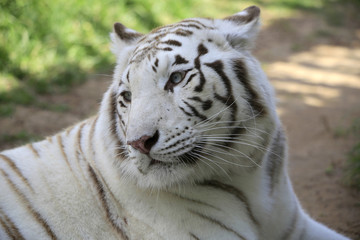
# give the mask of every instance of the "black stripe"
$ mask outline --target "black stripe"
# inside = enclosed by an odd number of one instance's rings
[[[9,216],[8,216],[3,212],[1,208],[0,209],[0,223],[3,227],[6,232],[6,233],[11,239],[18,240],[25,240],[25,239],[18,228],[16,227],[15,223],[11,220]]]
[[[180,107],[179,108],[186,114],[184,115],[191,116],[192,118],[193,115],[192,114],[187,112],[184,108]]]
[[[176,55],[175,57],[175,61],[172,65],[172,66],[174,65],[185,64],[186,64],[190,61],[188,61],[184,58],[179,55]]]
[[[247,213],[249,216],[254,225],[259,226],[259,222],[258,221],[255,217],[251,209],[250,204],[247,198],[243,192],[233,186],[226,184],[213,180],[211,181],[207,181],[202,184],[203,186],[210,187],[220,190],[224,191],[234,196],[244,204],[247,211]]]
[[[118,112],[117,111],[118,117],[119,119],[122,124],[121,126],[120,126],[124,133],[124,137],[125,135],[125,131],[123,127],[124,125],[125,127],[125,122],[124,122],[120,113]]]
[[[73,132],[74,126],[70,126],[72,127],[68,127],[65,131],[67,137],[71,132],[72,130]]]
[[[202,28],[195,24],[183,24],[179,23],[181,24],[176,24],[175,27],[179,27],[190,28],[197,28],[195,29],[199,30]]]
[[[57,137],[58,145],[62,154],[63,157],[66,163],[66,164],[73,175],[74,175],[75,179],[76,179],[75,175],[70,164],[69,159],[65,151],[65,148],[63,143],[63,139],[61,134],[59,134],[55,137]]]
[[[194,62],[194,67],[199,70],[200,76],[200,81],[199,85],[195,87],[194,91],[199,92],[201,92],[203,89],[204,85],[206,81],[206,80],[203,73],[202,74],[201,68],[200,57],[208,53],[208,49],[202,44],[199,44],[197,50],[198,51],[198,55],[195,59]]]
[[[152,70],[156,73],[157,73],[157,69],[153,66],[152,65]]]
[[[9,185],[13,190],[20,198],[25,205],[27,209],[33,216],[37,221],[43,227],[50,238],[56,240],[57,238],[55,234],[52,230],[48,224],[42,217],[39,212],[38,212],[31,206],[30,202],[20,190],[16,187],[15,183],[12,182],[7,173],[0,169],[1,174],[2,174],[8,183]]]
[[[257,115],[258,114],[259,116],[263,116],[266,114],[266,110],[264,106],[261,103],[261,99],[258,94],[252,87],[249,81],[249,77],[244,63],[241,59],[237,59],[233,61],[233,69],[238,79],[242,85],[245,89],[249,96],[248,100],[251,106]]]
[[[243,126],[243,124],[241,124],[236,127],[231,128],[231,131],[229,135],[229,140],[230,141],[226,142],[224,140],[225,146],[231,147],[233,143],[234,142],[229,142],[232,140],[239,138],[240,133],[241,134],[245,134],[246,130],[247,130],[246,127]]]
[[[292,239],[290,238],[294,231],[295,231],[296,227],[296,225],[298,218],[299,211],[298,210],[296,205],[295,213],[294,211],[292,218],[291,217],[291,221],[285,232],[280,239],[281,240],[285,240]]]
[[[127,108],[123,101],[120,100],[119,103],[121,107],[126,108]]]
[[[218,210],[222,210],[221,209],[208,203],[198,200],[189,198],[176,194],[173,193],[173,195],[174,195],[179,198],[190,202],[193,203],[194,203],[208,207]]]
[[[9,237],[9,239],[16,240],[23,240],[25,239],[21,236],[23,235],[18,235],[11,226],[7,226],[5,222],[1,219],[1,216],[0,219],[0,225],[4,230],[7,237]]]
[[[263,151],[259,151],[259,149],[255,147],[253,147],[252,150],[252,152],[247,156],[251,159],[256,163],[258,164],[256,165],[254,165],[252,169],[256,169],[258,166],[262,164],[263,157],[265,154],[265,152]],[[261,142],[258,145],[263,147],[263,149],[268,149],[268,148],[270,141],[270,137],[269,132],[273,131],[272,130],[272,129],[265,129],[263,134],[260,133],[260,138],[262,138]],[[249,170],[251,170],[250,168]]]
[[[220,96],[219,94],[215,93],[215,98],[216,98],[221,101],[227,106],[231,109],[231,121],[235,121],[236,120],[237,108],[237,104],[235,103],[235,99],[233,95],[231,82],[224,72],[224,66],[222,61],[218,60],[211,63],[206,63],[205,65],[211,68],[219,75],[221,79],[224,84],[226,93],[224,97]]]
[[[7,164],[18,176],[29,188],[32,192],[33,190],[33,189],[28,180],[22,173],[13,160],[12,160],[8,157],[2,154],[0,154],[0,159],[3,159]]]
[[[6,225],[4,221],[3,221],[0,216],[0,225],[2,228],[3,229],[4,229],[5,234],[10,238],[8,239],[16,240],[17,238],[17,236],[13,234],[12,229]]]
[[[183,22],[190,22],[195,23],[203,27],[203,28],[214,29],[213,27],[207,26],[205,25],[201,22],[197,20],[191,19],[187,19],[180,21]]]
[[[157,50],[168,51],[172,51],[173,49],[169,47],[162,48],[156,47],[154,48]]]
[[[27,145],[38,159],[40,156],[39,151],[38,153],[38,149],[37,151],[34,146],[32,145],[34,144],[29,143],[31,144],[27,144]]]
[[[124,230],[119,227],[115,222],[111,212],[109,206],[107,202],[106,194],[104,190],[104,186],[103,185],[97,176],[95,172],[91,166],[89,164],[88,166],[88,170],[91,177],[92,178],[99,196],[102,206],[105,210],[107,219],[108,219],[111,224],[122,237],[124,239],[129,239],[127,235],[125,234]]]
[[[179,29],[178,29],[174,32],[172,32],[176,35],[186,37],[192,35],[193,33],[193,32],[189,30]]]
[[[204,121],[208,119],[207,118],[205,115],[199,113],[196,108],[185,101],[183,101],[191,110],[194,116],[198,117],[199,118]]]
[[[190,232],[189,231],[189,235],[196,240],[200,240],[201,239],[194,234]]]
[[[170,145],[166,147],[161,149],[162,150],[167,150],[174,147],[179,144],[188,140],[192,138],[190,137],[186,137],[188,138],[181,139],[177,141],[173,144]],[[177,152],[179,150],[178,148]]]
[[[86,179],[84,173],[83,169],[80,162],[81,161],[85,162],[85,158],[81,143],[83,134],[82,136],[83,129],[86,124],[86,122],[83,122],[79,127],[76,134],[76,141],[74,151],[75,151],[76,161],[79,171],[81,175],[80,179]]]
[[[188,99],[192,100],[202,103],[202,109],[205,111],[211,108],[212,107],[212,103],[214,103],[210,100],[203,101],[201,98],[197,97],[193,97]]]
[[[198,53],[198,56],[195,58],[194,63],[196,69],[200,69],[201,67],[200,61],[200,57],[207,54],[208,53],[208,49],[202,44],[199,44],[197,49]]]
[[[80,157],[78,156],[83,156],[84,154],[82,148],[81,142],[82,136],[82,131],[86,123],[85,122],[81,124],[78,130],[78,132],[76,137],[77,139],[76,144],[77,144],[76,148],[78,153],[77,156]]]
[[[215,219],[198,212],[193,210],[189,209],[189,212],[193,213],[193,214],[198,216],[206,220],[207,220],[212,223],[230,232],[231,232],[236,235],[239,239],[246,240],[242,235],[238,233],[234,230],[217,220]]]
[[[112,92],[109,101],[110,110],[109,114],[110,120],[110,132],[112,137],[117,143],[118,148],[117,149],[117,155],[123,157],[121,158],[125,158],[124,152],[121,150],[120,146],[123,146],[123,144],[120,140],[117,133],[117,127],[121,124],[117,124],[116,118],[119,117],[119,120],[125,125],[121,118],[121,115],[118,113],[116,99],[117,99],[116,95],[118,95],[114,92]]]
[[[129,84],[130,82],[129,75],[130,71],[128,71],[126,77],[126,78],[128,82]]]
[[[154,64],[156,68],[157,66],[158,68],[159,59],[157,57]]]
[[[200,69],[199,68],[200,79],[199,77],[200,82],[199,85],[194,88],[194,91],[197,92],[202,92],[203,88],[203,87],[205,84],[206,80],[204,76],[204,75]]]
[[[218,60],[211,63],[206,63],[205,65],[211,68],[219,75],[221,79],[224,84],[226,93],[225,92],[225,96],[218,95],[215,91],[214,95],[215,99],[219,100],[220,101],[225,105],[227,106],[230,111],[231,115],[231,119],[229,120],[234,121],[228,125],[233,126],[235,121],[236,121],[237,110],[238,110],[237,104],[233,95],[232,87],[230,79],[227,76],[224,71],[224,65],[222,61]],[[239,126],[239,128],[232,128],[232,129],[229,136],[229,140],[235,138],[235,136],[243,131],[243,130],[244,129]],[[228,141],[224,141],[225,146],[230,146],[234,143],[232,143]]]
[[[191,75],[190,76],[186,83],[183,87],[185,87],[197,74],[198,73],[194,73]]]
[[[270,147],[270,150],[268,158],[266,164],[266,171],[269,177],[270,192],[270,196],[273,193],[275,185],[279,180],[284,160],[285,148],[285,138],[284,134],[282,130],[278,130],[276,137],[274,138],[272,143]]]
[[[182,46],[181,42],[174,40],[168,40],[164,42],[161,42],[161,44],[167,44],[173,46]]]

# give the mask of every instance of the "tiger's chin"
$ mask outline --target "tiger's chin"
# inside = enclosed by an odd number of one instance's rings
[[[172,161],[168,162],[168,161],[159,160],[152,158],[151,159],[149,167],[155,166],[166,167],[170,167],[174,165],[191,165],[196,163],[199,159],[199,158],[194,156],[194,153],[197,152],[193,149],[181,155],[176,157],[176,161]]]

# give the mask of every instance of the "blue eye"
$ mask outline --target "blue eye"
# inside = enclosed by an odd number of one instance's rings
[[[126,102],[131,102],[131,92],[129,91],[125,91],[121,93],[122,96]]]
[[[180,72],[175,72],[171,74],[169,80],[171,83],[176,84],[180,83],[182,80],[184,76],[184,74]]]
[[[167,91],[173,92],[175,86],[180,83],[184,79],[186,75],[189,70],[185,70],[187,71],[181,71],[173,72],[170,76],[164,88],[164,90],[169,90]]]

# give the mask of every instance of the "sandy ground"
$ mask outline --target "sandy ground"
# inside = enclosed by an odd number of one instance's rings
[[[347,154],[356,141],[356,137],[351,134],[336,134],[351,126],[355,119],[360,118],[360,30],[352,25],[347,28],[338,28],[327,25],[322,18],[312,14],[303,14],[290,19],[279,19],[265,25],[260,35],[255,54],[263,64],[264,68],[277,92],[278,100],[278,111],[287,131],[289,142],[289,171],[296,192],[303,206],[311,216],[320,221],[354,239],[360,239],[360,192],[346,186],[343,182],[344,170]],[[69,106],[69,111],[63,112],[57,112],[40,109],[36,107],[18,107],[13,116],[0,119],[0,135],[17,133],[22,130],[35,135],[44,136],[52,134],[95,113],[98,107],[102,94],[106,89],[112,77],[99,74],[91,76],[85,84],[76,87],[67,94],[47,96],[41,97],[41,101],[54,104],[65,104]],[[11,148],[11,144],[0,142],[0,149]]]

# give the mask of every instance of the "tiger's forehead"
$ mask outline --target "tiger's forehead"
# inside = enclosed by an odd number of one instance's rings
[[[178,48],[182,47],[184,38],[192,38],[196,34],[200,34],[204,31],[214,30],[213,20],[209,19],[195,18],[197,19],[187,19],[177,23],[160,27],[153,30],[148,34],[143,37],[138,43],[130,59],[130,63],[139,63],[147,58],[150,59],[154,58],[159,51],[167,52],[171,52]]]

